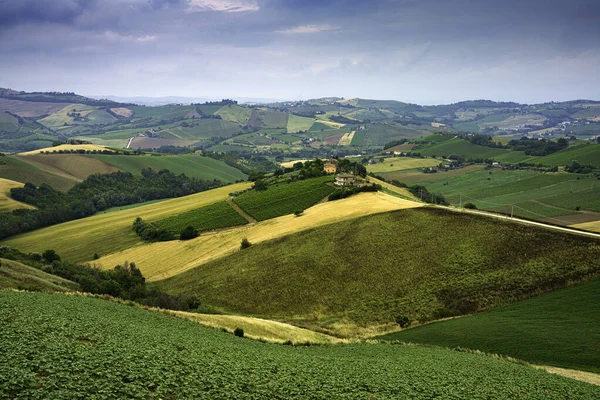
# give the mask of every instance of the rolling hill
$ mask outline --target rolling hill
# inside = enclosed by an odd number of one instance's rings
[[[0,352],[5,360],[0,367],[0,396],[10,398],[50,397],[60,393],[62,397],[88,397],[101,395],[112,398],[150,397],[171,398],[284,398],[297,397],[326,398],[405,397],[419,399],[434,396],[457,399],[466,397],[499,398],[506,397],[558,399],[588,399],[600,396],[598,387],[537,370],[529,366],[485,356],[417,346],[374,344],[330,345],[306,347],[274,345],[236,337],[183,319],[97,299],[66,295],[0,292],[0,335],[7,340],[0,341]]]
[[[17,209],[31,209],[36,208],[28,204],[23,203],[15,200],[10,197],[10,189],[20,187],[24,187],[22,183],[0,178],[0,213],[4,212],[8,212]]]
[[[6,259],[0,258],[0,289],[11,289],[32,291],[53,292],[65,292],[79,290],[79,285],[73,282],[55,275],[50,274],[35,268],[23,264],[18,262]]]

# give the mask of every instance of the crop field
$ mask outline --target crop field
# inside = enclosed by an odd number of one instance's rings
[[[241,131],[239,125],[229,121],[214,119],[203,119],[193,122],[194,126],[186,127],[178,127],[168,129],[178,135],[180,139],[200,139],[214,136],[229,137]]]
[[[220,115],[223,120],[230,121],[234,122],[242,126],[246,124],[250,118],[252,111],[250,108],[243,107],[236,105],[226,105],[228,106],[223,106],[217,111],[213,113],[216,115]]]
[[[164,119],[166,120],[185,117],[189,112],[193,110],[192,106],[165,105],[163,106],[148,107],[146,106],[136,106],[130,107],[134,114],[134,118],[141,118],[148,117],[156,119]]]
[[[0,178],[2,178],[24,183],[30,182],[38,186],[45,183],[58,190],[64,191],[69,189],[78,182],[71,177],[67,178],[64,175],[58,176],[23,161],[25,157],[15,156],[6,156],[1,159],[6,163],[0,166]]]
[[[514,357],[537,364],[563,367],[600,373],[600,317],[595,309],[600,300],[600,280],[593,281],[478,314],[456,319],[437,322],[387,335],[380,339],[476,349],[491,353]]]
[[[64,124],[71,125],[76,125],[83,124],[82,122],[74,121],[74,119],[67,115],[73,112],[73,110],[81,115],[81,117],[85,117],[93,111],[97,110],[97,107],[80,104],[71,104],[58,111],[38,121],[45,126],[52,128],[60,128],[64,126]]]
[[[404,316],[413,321],[424,322],[446,317],[474,313],[557,289],[582,280],[600,277],[600,240],[545,229],[481,216],[431,208],[422,208],[389,212],[335,223],[258,244],[156,283],[168,293],[195,294],[205,303],[227,311],[264,318],[292,321],[296,325],[340,336],[362,336],[397,328],[395,317]]]
[[[206,206],[154,222],[157,226],[166,230],[174,234],[178,234],[188,226],[192,226],[200,232],[242,225],[249,222],[238,213],[226,202],[220,202]]]
[[[575,160],[582,164],[588,165],[593,165],[600,168],[600,144],[587,144],[585,145],[581,145],[573,146],[563,150],[547,156],[541,157],[535,159],[535,163],[541,163],[545,165],[566,165]]]
[[[238,197],[234,198],[234,202],[239,206],[247,213],[259,221],[293,213],[297,210],[303,210],[315,204],[327,196],[334,191],[334,187],[328,184],[334,179],[328,175],[324,177],[308,179],[291,183],[284,183],[269,186],[268,190],[264,191],[252,191],[245,193]]]
[[[371,344],[333,345],[302,347],[275,345],[241,338],[183,319],[97,299],[55,294],[1,292],[0,297],[0,335],[0,353],[4,362],[0,366],[0,397],[13,399],[46,398],[58,395],[65,398],[204,398],[220,399],[241,398],[386,398],[403,397],[416,399],[438,397],[457,399],[477,396],[481,398],[564,399],[588,399],[600,396],[599,387],[543,372],[528,366],[480,355],[406,345]]]
[[[189,154],[185,155],[171,155],[153,156],[149,155],[137,156],[113,155],[89,155],[89,157],[111,165],[121,170],[133,173],[140,173],[143,168],[151,168],[157,171],[163,169],[167,169],[176,174],[184,173],[188,176],[209,180],[216,179],[226,182],[232,182],[245,179],[246,175],[239,170],[226,164],[221,161],[195,154]]]
[[[599,232],[600,234],[600,221],[591,221],[593,222],[589,222],[571,225],[571,227],[575,228],[594,232]]]
[[[31,209],[36,208],[30,205],[14,200],[10,196],[10,189],[14,188],[23,187],[23,183],[1,178],[0,179],[0,213],[4,212],[8,212],[17,209]]]
[[[131,142],[130,147],[131,149],[146,148],[157,148],[163,146],[190,146],[195,144],[198,140],[182,140],[176,138],[172,139],[154,138],[146,137],[135,137]],[[161,135],[168,137],[174,137],[165,131],[162,131]]]
[[[1,131],[8,132],[16,132],[18,131],[20,127],[19,120],[15,117],[5,112],[0,112],[0,133]]]
[[[8,111],[23,117],[36,117],[47,114],[51,114],[62,109],[68,105],[68,103],[57,103],[37,102],[33,102],[17,100],[2,99],[0,101],[0,112]]]
[[[178,242],[165,242],[146,244],[134,247],[100,258],[96,264],[105,268],[112,268],[126,260],[134,261],[149,281],[155,281],[173,276],[208,262],[239,251],[241,239],[246,238],[252,243],[259,243],[294,233],[337,222],[355,218],[399,209],[419,207],[423,204],[380,193],[360,193],[357,195],[332,202],[324,202],[308,209],[299,217],[288,215],[216,233],[208,232],[193,240]],[[134,210],[130,215],[135,216]]]
[[[288,125],[288,114],[284,112],[270,110],[268,109],[260,109],[256,111],[260,119],[265,127],[272,128],[281,128],[286,129]]]
[[[39,154],[43,151],[57,152],[63,150],[61,151],[69,150],[67,151],[78,150],[86,150],[94,151],[92,150],[100,151],[107,150],[105,147],[92,144],[77,144],[79,145],[62,144],[62,145],[51,147],[43,148],[32,151],[20,153],[19,154],[23,156],[31,155],[35,154]]]
[[[133,111],[127,108],[121,107],[117,108],[111,108],[110,110],[116,114],[123,117],[127,118],[132,116],[133,115]]]
[[[132,231],[131,227],[134,220],[138,216],[150,222],[162,219],[227,199],[229,193],[235,191],[242,190],[249,187],[250,183],[240,183],[211,190],[183,197],[163,201],[135,208],[101,214],[52,226],[16,236],[3,241],[1,245],[7,245],[25,252],[42,252],[47,249],[54,249],[62,258],[72,262],[80,262],[92,260],[94,253],[104,255],[126,249],[140,243],[139,237]]]
[[[493,158],[509,152],[509,150],[495,148],[491,148],[475,145],[465,140],[459,139],[451,139],[424,148],[416,147],[412,150],[426,156],[430,156],[434,155],[439,156],[443,156],[458,155],[467,158]]]
[[[287,133],[295,133],[301,131],[308,131],[312,126],[315,122],[314,118],[303,117],[291,114],[290,113],[287,125]]]
[[[97,110],[93,111],[87,115],[87,119],[89,120],[89,124],[97,125],[101,125],[110,124],[119,120],[111,115],[105,110]]]
[[[49,155],[35,154],[33,155],[23,156],[19,159],[42,170],[52,174],[77,181],[82,181],[90,175],[96,173],[105,174],[118,171],[118,169],[110,164],[84,155],[74,154],[53,154]]]
[[[0,258],[0,289],[10,289],[36,291],[55,292],[60,292],[78,290],[80,286],[73,282],[26,265],[15,261]]]
[[[385,158],[383,162],[367,166],[367,170],[376,174],[384,172],[391,172],[405,170],[409,169],[424,168],[436,166],[443,162],[442,160],[427,158],[422,159],[420,158],[398,157],[392,157],[388,158]]]
[[[254,146],[247,146],[235,145],[226,143],[222,143],[211,147],[207,149],[208,151],[217,152],[232,152],[247,153],[251,152],[255,149]]]
[[[356,131],[350,131],[352,132],[345,133],[340,139],[337,145],[340,146],[349,146],[351,143],[353,139],[354,135]]]
[[[437,182],[457,177],[470,172],[484,170],[484,166],[480,165],[472,165],[462,168],[442,172],[426,174],[421,171],[413,169],[409,170],[404,170],[377,174],[382,176],[387,180],[397,180],[404,183],[411,184],[419,183],[423,184],[426,182]]]

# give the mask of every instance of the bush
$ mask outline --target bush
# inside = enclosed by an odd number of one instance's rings
[[[241,249],[245,249],[251,246],[252,245],[248,240],[247,238],[243,238],[241,242],[241,246],[240,247]]]
[[[411,321],[408,317],[403,315],[398,315],[400,316],[396,316],[395,321],[398,325],[402,328],[408,327],[411,323]]]
[[[54,251],[56,250],[47,250],[42,253],[42,255],[43,259],[47,261],[45,262],[51,263],[54,261],[60,261],[61,259],[59,255]]]
[[[473,203],[469,203],[471,202],[464,204],[464,208],[469,209],[477,209],[477,206]]]
[[[188,226],[182,230],[180,234],[180,240],[189,240],[197,237],[198,233],[197,229],[192,226]]]
[[[296,210],[294,213],[295,217],[296,215],[297,217],[302,215],[304,211],[305,210]]]
[[[235,336],[244,338],[244,331],[243,329],[238,327],[239,328],[235,328],[234,333]]]

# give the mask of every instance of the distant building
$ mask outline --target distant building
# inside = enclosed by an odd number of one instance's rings
[[[336,177],[335,184],[337,186],[352,186],[356,182],[356,178],[353,174],[343,173],[342,174],[338,174]]]
[[[324,165],[324,171],[328,174],[333,174],[337,172],[338,163],[337,160],[328,160]]]

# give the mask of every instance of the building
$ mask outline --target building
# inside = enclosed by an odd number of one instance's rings
[[[338,186],[350,186],[354,185],[356,181],[356,177],[352,174],[342,173],[343,174],[339,174],[336,176],[335,185]]]
[[[324,171],[328,174],[333,174],[337,172],[337,168],[338,164],[337,160],[328,160],[324,165]]]

